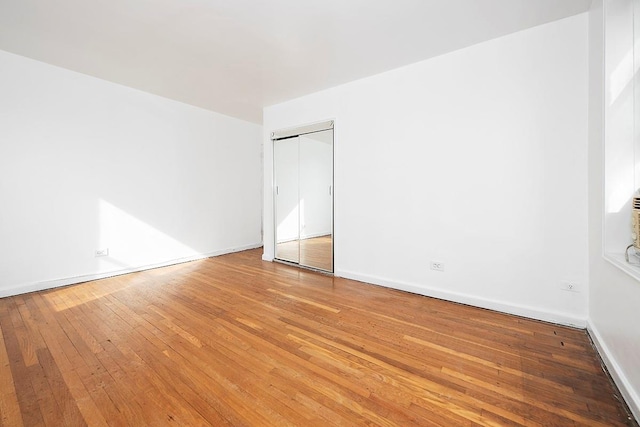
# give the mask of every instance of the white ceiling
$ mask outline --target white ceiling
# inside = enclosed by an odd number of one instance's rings
[[[500,36],[586,11],[591,0],[201,0],[0,0],[0,49],[260,124],[263,107],[425,59]]]

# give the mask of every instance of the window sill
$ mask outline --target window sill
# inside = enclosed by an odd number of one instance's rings
[[[631,264],[626,262],[624,253],[605,253],[604,258],[612,264],[620,269],[627,274],[639,281],[640,281],[640,259],[636,256],[630,256],[631,261],[639,262],[636,264]]]

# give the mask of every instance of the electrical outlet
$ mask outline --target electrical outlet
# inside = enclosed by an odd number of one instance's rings
[[[444,264],[441,262],[436,261],[432,261],[430,265],[431,270],[433,270],[443,272],[444,270]]]
[[[103,248],[105,249],[96,249],[95,252],[95,257],[101,257],[108,256],[109,254],[109,249],[107,248]]]
[[[580,292],[579,288],[578,283],[571,281],[561,281],[560,284],[560,289],[565,291],[576,292]]]

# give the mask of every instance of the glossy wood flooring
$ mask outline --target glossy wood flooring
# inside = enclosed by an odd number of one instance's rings
[[[290,241],[279,243],[276,248],[278,258],[305,266],[330,272],[333,272],[333,260],[332,235],[326,235],[317,237]]]
[[[165,426],[355,426],[489,426],[516,425],[539,426],[618,426],[631,424],[584,331],[552,325],[355,282],[260,260],[260,249],[0,300],[0,394],[1,424],[7,426]]]

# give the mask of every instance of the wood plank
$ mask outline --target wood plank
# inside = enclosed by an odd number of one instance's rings
[[[258,249],[0,300],[0,425],[113,425],[320,426],[333,425],[546,426],[550,425],[637,426],[620,401],[620,394],[603,370],[585,331],[516,317],[262,261]]]
[[[27,300],[27,304],[32,306],[31,312],[38,315],[37,321],[43,326],[40,330],[43,339],[77,404],[87,423],[92,426],[106,425],[105,417],[118,424],[118,413],[112,410],[112,403],[100,385],[101,375],[93,375],[100,370],[90,370],[65,332],[64,328],[70,329],[64,316],[58,316],[48,308],[52,306],[46,303],[44,296],[47,294],[31,294],[31,299]],[[59,311],[56,307],[55,312]]]
[[[32,383],[29,371],[24,361],[15,329],[22,327],[18,310],[14,299],[8,298],[0,306],[0,326],[3,330],[3,344],[8,357],[12,375],[14,381],[15,393],[17,397],[23,424],[29,426],[45,426],[45,421],[38,402],[39,397],[36,392]],[[43,396],[44,400],[51,396]],[[2,394],[8,391],[3,389]]]
[[[23,423],[10,364],[2,331],[2,327],[0,325],[0,388],[1,392],[0,397],[0,426],[22,426]]]

